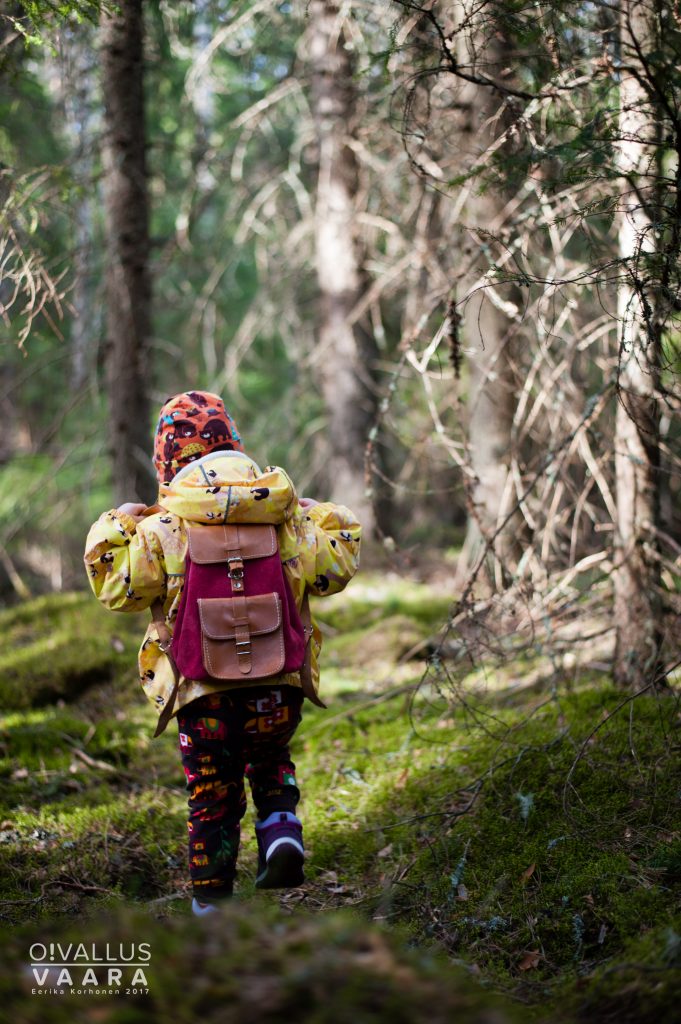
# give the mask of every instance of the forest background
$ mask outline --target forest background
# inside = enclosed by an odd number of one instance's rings
[[[116,502],[155,499],[150,451],[155,413],[168,395],[196,386],[222,394],[254,458],[287,466],[301,494],[343,501],[365,523],[366,584],[326,627],[337,670],[355,682],[353,697],[335,680],[353,715],[407,694],[409,706],[374,740],[408,747],[419,730],[436,737],[440,788],[397,775],[420,818],[446,819],[446,851],[423,907],[402,907],[393,889],[408,886],[404,865],[430,879],[420,848],[436,841],[424,824],[414,848],[385,842],[381,896],[362,894],[380,920],[395,915],[470,963],[501,987],[538,1005],[573,971],[584,978],[613,959],[640,966],[612,993],[599,975],[596,990],[622,1019],[621,991],[633,1020],[674,1011],[669,978],[678,968],[679,799],[677,673],[681,524],[678,469],[679,253],[681,246],[681,15],[676,5],[655,0],[608,2],[338,0],[148,3],[3,3],[0,14],[0,313],[5,334],[0,351],[0,586],[6,635],[15,648],[3,693],[7,710],[56,706],[119,674],[129,640],[112,626],[102,648],[79,639],[82,666],[40,646],[34,620],[47,612],[72,648],[75,618],[83,616],[82,542],[92,520]],[[476,843],[513,818],[513,866],[489,863],[474,913],[462,872]],[[569,837],[584,853],[578,867],[554,864],[556,891],[541,889],[535,843],[559,858]],[[460,731],[476,752],[460,787],[451,788]],[[6,775],[26,770],[25,755],[8,741]],[[82,707],[103,733],[99,770],[112,755],[106,725]],[[525,786],[513,773],[531,751],[533,782]],[[48,727],[8,717],[7,734]],[[601,728],[612,746],[590,760]],[[370,657],[377,644],[383,662],[380,686]],[[497,799],[479,812],[484,787]],[[521,888],[505,896],[509,871]],[[559,891],[569,877],[579,896]]]

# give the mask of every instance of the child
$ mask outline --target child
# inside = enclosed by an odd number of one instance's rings
[[[162,408],[155,436],[154,462],[159,480],[158,512],[150,515],[143,505],[127,503],[102,515],[89,531],[84,558],[93,592],[106,607],[118,611],[141,611],[161,599],[167,628],[172,631],[183,588],[187,542],[186,524],[275,523],[285,576],[299,611],[305,592],[323,597],[341,591],[358,568],[361,528],[351,511],[343,506],[298,498],[286,471],[269,465],[263,472],[244,451],[239,434],[220,397],[195,390],[170,398]],[[296,886],[303,881],[302,825],[294,813],[300,796],[288,745],[300,720],[303,694],[300,672],[292,672],[253,683],[180,679],[173,711],[178,720],[180,752],[189,792],[189,862],[195,914],[207,913],[232,894],[242,819],[246,808],[244,777],[248,778],[257,814],[256,831],[259,855],[256,886],[264,888]],[[171,663],[161,648],[163,627],[151,622],[139,653],[139,675],[146,694],[160,714],[172,694],[174,679]],[[312,686],[318,690],[321,635],[314,622],[311,643]]]

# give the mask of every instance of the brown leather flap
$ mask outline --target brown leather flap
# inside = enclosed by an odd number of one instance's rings
[[[211,639],[220,640],[235,639],[236,631],[235,619],[239,618],[237,609],[245,603],[248,622],[248,633],[252,636],[262,635],[276,630],[281,624],[281,607],[279,595],[273,592],[269,594],[236,598],[202,598],[198,600],[200,620],[203,634]]]
[[[192,562],[199,564],[207,564],[225,562],[228,557],[239,555],[245,560],[273,555],[277,549],[276,528],[270,524],[210,524],[208,525],[194,525],[187,528],[189,551]]]

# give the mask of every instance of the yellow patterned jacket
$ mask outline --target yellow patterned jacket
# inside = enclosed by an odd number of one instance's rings
[[[263,523],[276,524],[281,560],[299,610],[306,587],[310,595],[327,596],[343,590],[358,568],[361,527],[349,508],[327,502],[304,509],[299,503],[294,486],[284,470],[267,466],[263,472],[246,454],[234,452],[212,452],[181,470],[170,483],[160,485],[158,502],[164,510],[137,523],[133,517],[114,509],[102,514],[89,531],[84,558],[91,586],[99,601],[111,610],[133,612],[148,609],[156,599],[162,599],[167,625],[172,631],[183,587],[187,541],[185,523]],[[160,713],[173,688],[173,674],[168,660],[161,650],[155,625],[149,623],[138,657],[140,681],[146,694]],[[243,685],[229,682],[213,683],[181,679],[174,712],[200,695]],[[312,676],[316,692],[319,688],[319,658],[322,637],[313,617]],[[279,676],[279,682],[301,686],[299,672]]]

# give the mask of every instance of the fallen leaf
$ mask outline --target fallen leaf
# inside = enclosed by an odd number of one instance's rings
[[[536,863],[532,863],[521,875],[521,880],[524,884],[531,878],[535,871]]]
[[[125,650],[125,644],[119,637],[115,635],[111,637],[111,645],[114,650],[118,653],[123,653]]]
[[[468,900],[468,891],[465,885],[462,883],[457,886],[457,898],[462,901]]]
[[[600,928],[598,938],[598,944],[602,945],[605,939],[607,932],[607,926],[603,923]]]
[[[541,958],[540,950],[528,951],[518,965],[518,969],[522,971],[526,971],[537,967]]]
[[[401,773],[395,783],[395,789],[402,789],[405,787],[409,771],[409,769],[407,766]]]
[[[393,846],[392,842],[378,852],[377,855],[378,858],[383,858],[388,856],[392,852]]]

